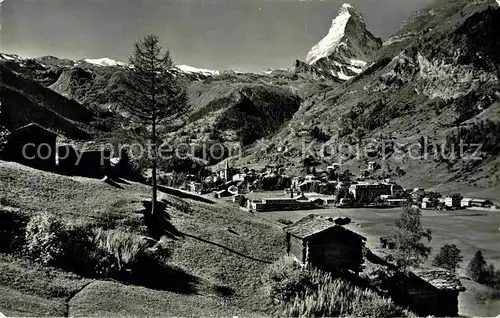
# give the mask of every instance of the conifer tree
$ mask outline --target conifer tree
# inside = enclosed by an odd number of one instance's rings
[[[151,147],[150,151],[152,168],[152,214],[154,214],[157,200],[157,170],[158,158],[157,149],[158,143],[157,128],[160,123],[170,124],[183,115],[187,114],[187,106],[185,85],[172,70],[174,66],[169,50],[163,51],[157,36],[153,35],[148,35],[136,44],[133,56],[130,57],[130,66],[128,70],[127,92],[122,98],[122,106],[133,115],[135,119],[150,127],[150,133],[149,137]]]
[[[477,251],[475,255],[468,265],[468,269],[467,272],[471,279],[479,283],[484,283],[486,278],[487,266],[487,264],[483,256],[481,251]]]
[[[442,247],[437,255],[433,261],[433,265],[447,269],[456,274],[456,271],[459,266],[460,260],[461,262],[463,258],[460,251],[456,245],[449,245],[447,244]]]

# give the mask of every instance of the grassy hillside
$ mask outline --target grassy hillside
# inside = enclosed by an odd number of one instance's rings
[[[98,180],[74,177],[65,177],[39,171],[16,164],[0,161],[0,177],[1,209],[8,209],[21,216],[29,217],[44,211],[65,222],[125,231],[130,234],[146,236],[159,244],[168,255],[162,271],[154,275],[154,281],[143,281],[134,284],[119,280],[106,281],[90,277],[86,278],[49,267],[42,267],[17,254],[0,254],[0,288],[9,292],[0,294],[0,311],[9,315],[110,315],[205,315],[210,312],[219,315],[245,315],[264,312],[268,303],[261,290],[260,275],[266,266],[281,256],[284,251],[284,236],[279,226],[267,220],[232,207],[161,194],[166,206],[164,218],[157,221],[162,224],[160,236],[144,219],[144,208],[143,201],[149,199],[149,187],[131,182],[108,183]]]

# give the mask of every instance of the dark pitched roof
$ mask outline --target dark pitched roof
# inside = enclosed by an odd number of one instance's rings
[[[352,231],[347,229],[342,226],[336,224],[334,219],[315,215],[311,214],[312,215],[307,216],[291,225],[284,228],[285,231],[290,234],[299,238],[304,239],[318,234],[330,229],[335,228],[345,231],[349,232],[354,235],[358,236],[361,240],[365,241],[366,238]]]
[[[454,274],[448,270],[436,267],[426,267],[424,268],[415,268],[411,270],[414,275],[425,281],[434,287],[440,290],[446,290],[465,291],[465,289],[462,285],[458,277]]]
[[[27,131],[36,131],[55,136],[59,135],[58,134],[36,123],[30,123],[30,124],[20,127],[14,130],[13,130],[11,134],[15,134],[20,133]]]
[[[65,138],[60,138],[58,141],[58,146],[70,146],[79,151],[80,152],[101,152],[105,150],[109,151],[113,150],[111,145],[109,143],[97,141],[77,141]]]

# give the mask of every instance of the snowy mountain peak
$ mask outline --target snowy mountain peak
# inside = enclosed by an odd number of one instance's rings
[[[311,49],[306,58],[306,62],[309,64],[314,64],[318,60],[331,54],[331,53],[339,43],[344,35],[345,29],[348,21],[351,16],[349,12],[349,8],[345,3],[341,8],[337,17],[333,19],[332,24],[328,33],[322,40]]]
[[[333,20],[328,34],[317,44],[311,49],[307,56],[306,61],[309,64],[313,64],[322,58],[330,56],[339,47],[346,36],[348,36],[347,29],[349,24],[359,25],[363,31],[367,32],[364,20],[361,14],[351,5],[345,2],[341,7],[337,16]]]
[[[213,70],[203,69],[194,67],[187,65],[178,65],[175,67],[181,71],[181,72],[191,74],[197,73],[200,74],[207,76],[219,75],[220,73],[219,71]]]
[[[85,62],[99,66],[124,66],[127,64],[116,60],[105,57],[104,58],[94,59],[84,59]]]
[[[339,10],[339,15],[344,14],[356,15],[360,15],[358,11],[351,5],[347,3],[344,3]]]
[[[306,58],[306,63],[326,69],[330,70],[332,75],[342,80],[347,80],[361,72],[366,63],[370,59],[373,52],[379,49],[382,45],[382,41],[366,29],[366,25],[362,15],[350,4],[344,3],[339,10],[338,14],[333,20],[330,28],[328,34],[309,51]]]
[[[0,60],[11,61],[17,61],[25,59],[19,56],[20,55],[4,53],[0,53]]]

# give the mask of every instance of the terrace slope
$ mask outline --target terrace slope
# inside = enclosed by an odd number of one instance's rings
[[[50,268],[41,267],[15,256],[0,253],[0,289],[8,292],[0,294],[0,311],[8,315],[62,316],[67,314],[78,316],[108,315],[113,316],[124,315],[179,316],[193,315],[198,316],[213,313],[220,315],[251,315],[256,312],[262,315],[267,305],[259,280],[260,275],[265,266],[280,257],[284,250],[284,235],[279,225],[267,220],[232,207],[162,194],[169,219],[164,221],[170,225],[161,240],[168,249],[170,255],[166,264],[171,271],[158,276],[161,288],[150,288],[85,278]],[[112,185],[100,180],[61,176],[32,169],[18,164],[0,161],[0,189],[3,204],[12,205],[12,209],[29,216],[43,211],[56,215],[62,220],[100,226],[104,225],[148,236],[148,230],[143,221],[143,206],[141,202],[149,199],[149,187],[141,184],[125,181]],[[114,299],[108,297],[110,289]]]

